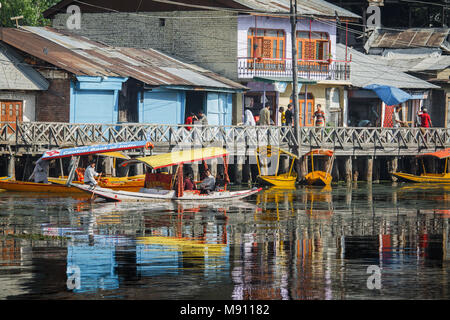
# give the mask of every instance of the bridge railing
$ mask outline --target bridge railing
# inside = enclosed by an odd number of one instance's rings
[[[293,127],[267,126],[206,126],[190,125],[191,130],[185,125],[164,125],[135,123],[117,124],[85,124],[30,122],[14,123],[0,122],[0,146],[40,146],[44,148],[71,146],[79,146],[93,144],[143,140],[147,139],[156,145],[168,146],[203,146],[213,144],[219,144],[226,147],[251,148],[262,145],[282,145],[289,149],[298,145]],[[420,128],[383,128],[327,127],[323,128],[311,127],[300,127],[300,143],[303,148],[326,148],[347,150],[408,149],[419,150],[433,148],[450,148],[450,128],[428,128],[424,130]]]

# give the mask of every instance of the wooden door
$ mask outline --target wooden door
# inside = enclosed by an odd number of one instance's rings
[[[21,101],[2,101],[0,102],[1,106],[1,122],[9,122],[9,124],[15,131],[16,127],[16,121],[21,122],[23,121],[23,102]]]

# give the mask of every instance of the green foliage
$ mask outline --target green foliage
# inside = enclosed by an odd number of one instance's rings
[[[2,27],[15,27],[15,21],[11,21],[10,17],[20,16],[24,16],[25,19],[19,20],[20,25],[33,26],[44,26],[50,24],[50,20],[44,19],[42,13],[47,9],[60,1],[61,0],[0,0],[1,4],[0,13],[0,22]]]

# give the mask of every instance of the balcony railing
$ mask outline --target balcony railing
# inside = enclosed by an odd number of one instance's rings
[[[292,77],[293,73],[292,60],[286,59],[275,59],[261,58],[259,59],[244,57],[242,58],[238,58],[238,78],[241,79],[257,77],[277,77],[281,78]],[[318,80],[350,80],[350,61],[342,61],[308,60],[309,61],[299,60],[298,63],[298,76],[305,79]]]

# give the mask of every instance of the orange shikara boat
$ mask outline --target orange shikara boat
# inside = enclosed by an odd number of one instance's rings
[[[305,157],[311,156],[311,167],[312,171],[305,176],[305,179],[309,185],[318,185],[327,186],[331,184],[332,180],[331,170],[332,170],[334,159],[334,151],[327,149],[315,149],[305,154]],[[326,169],[326,171],[314,170],[314,161],[313,156],[315,155],[326,156],[331,157],[331,161]]]

